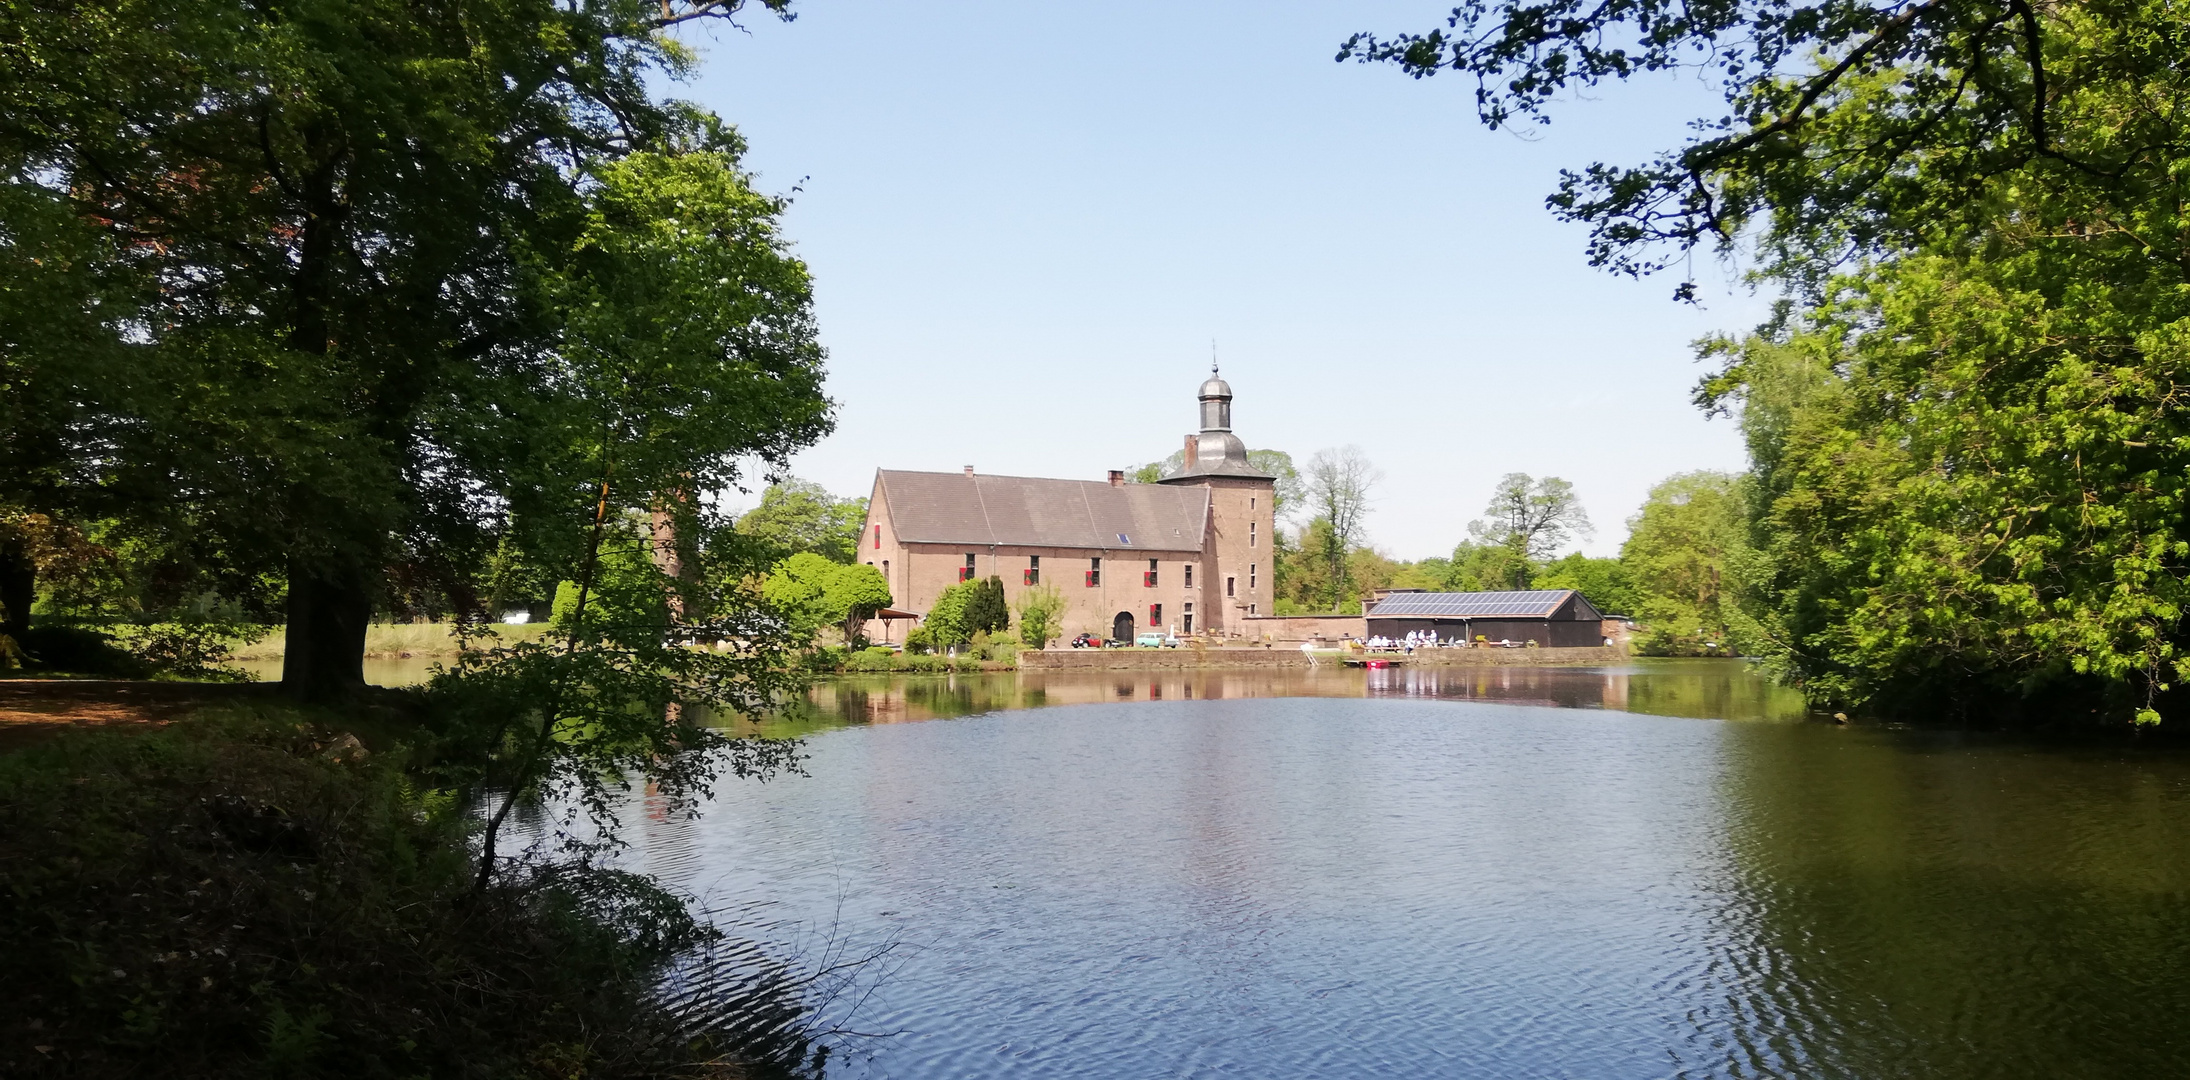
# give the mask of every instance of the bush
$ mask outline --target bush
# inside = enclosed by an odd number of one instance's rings
[[[831,672],[844,670],[850,656],[850,650],[842,646],[818,646],[803,656],[802,667],[809,672]]]
[[[932,629],[926,626],[920,626],[908,633],[905,644],[907,652],[914,655],[925,655],[936,651],[935,635]]]
[[[580,865],[547,866],[475,894],[465,808],[425,797],[403,770],[401,752],[366,753],[356,739],[319,725],[322,715],[270,709],[188,718],[163,730],[78,731],[0,757],[0,864],[8,867],[8,914],[0,926],[0,1065],[12,1076],[155,1075],[210,1077],[608,1076],[668,1074],[714,1054],[730,1036],[656,1005],[651,985],[666,959],[715,935],[687,914],[683,902],[641,877]]]
[[[121,646],[113,635],[89,627],[41,624],[28,627],[19,643],[28,659],[53,671],[87,675],[103,675],[124,678],[144,678],[154,673],[151,666]]]
[[[898,657],[893,650],[883,647],[872,647],[851,655],[844,665],[846,671],[863,673],[886,672],[898,669]]]

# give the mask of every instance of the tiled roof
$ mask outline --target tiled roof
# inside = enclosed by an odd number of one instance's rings
[[[1543,618],[1554,615],[1575,593],[1571,590],[1534,590],[1529,591],[1473,592],[1400,592],[1391,594],[1375,604],[1367,617]],[[1577,607],[1577,618],[1596,619],[1597,612],[1583,600]]]
[[[947,473],[879,470],[878,478],[894,533],[902,542],[1159,551],[1201,551],[1209,509],[1209,490],[1203,487],[1138,484],[1114,486],[1106,482]]]

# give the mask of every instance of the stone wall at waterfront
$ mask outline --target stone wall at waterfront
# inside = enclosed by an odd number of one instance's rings
[[[1018,653],[1018,667],[1027,671],[1306,668],[1311,658],[1296,649],[1223,647],[1196,648],[1184,647],[1173,649],[1080,649],[1058,648]],[[1405,667],[1442,667],[1595,666],[1619,663],[1626,659],[1625,651],[1611,647],[1580,648],[1458,649],[1424,649],[1412,654],[1373,654]],[[1342,663],[1339,657],[1320,652],[1315,662],[1326,667]]]

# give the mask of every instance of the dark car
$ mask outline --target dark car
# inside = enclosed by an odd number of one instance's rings
[[[1104,648],[1106,643],[1104,639],[1098,636],[1087,633],[1081,633],[1071,640],[1069,644],[1073,648]]]

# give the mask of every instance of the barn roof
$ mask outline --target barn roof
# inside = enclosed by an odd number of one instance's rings
[[[1587,620],[1599,618],[1597,611],[1572,590],[1532,590],[1527,591],[1469,592],[1396,592],[1377,602],[1366,614],[1371,618],[1411,617],[1482,618],[1551,618],[1572,598],[1576,601],[1575,618]]]
[[[878,481],[895,536],[902,542],[1159,551],[1202,551],[1209,511],[1209,488],[1142,484],[1113,485],[1107,482],[893,470],[878,470]]]

